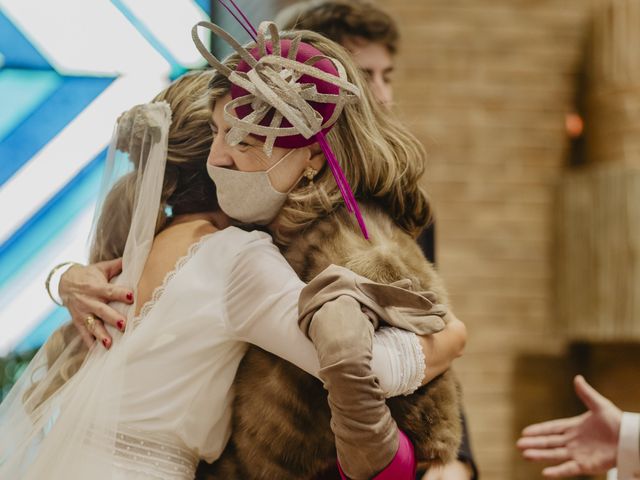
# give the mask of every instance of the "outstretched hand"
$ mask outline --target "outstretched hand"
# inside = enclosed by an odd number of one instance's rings
[[[107,350],[112,345],[112,339],[104,326],[105,322],[122,331],[125,329],[125,320],[121,314],[107,304],[114,301],[129,304],[133,304],[133,293],[130,289],[110,284],[110,280],[122,271],[122,258],[97,263],[89,266],[76,265],[67,270],[61,278],[59,286],[59,294],[70,313],[74,324],[85,343],[89,348],[97,338]],[[96,320],[88,326],[86,319],[92,315]]]
[[[553,463],[554,465],[543,469],[543,475],[548,478],[562,478],[571,476],[601,474],[614,467],[616,463],[619,435],[622,413],[614,404],[591,387],[582,376],[576,376],[574,380],[575,391],[587,408],[587,412],[575,417],[554,420],[526,427],[517,443],[517,447],[522,451],[522,455],[528,460]]]

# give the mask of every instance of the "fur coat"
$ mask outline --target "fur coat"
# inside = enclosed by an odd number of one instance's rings
[[[330,412],[327,402],[327,394],[321,382],[288,362],[252,345],[243,359],[236,374],[232,435],[221,457],[212,465],[200,462],[196,480],[269,479],[291,480],[325,478],[337,478],[335,441],[330,426]],[[363,206],[362,210],[370,235],[370,241],[365,240],[355,224],[344,209],[317,221],[282,252],[302,280],[309,281],[331,264],[341,265],[376,282],[389,283],[408,277],[416,288],[432,291],[438,295],[440,303],[447,303],[447,296],[441,280],[412,237],[400,229],[388,216],[374,206]],[[417,461],[438,464],[455,459],[461,437],[459,390],[453,375],[450,370],[410,395],[392,398],[387,401],[397,425],[413,440]]]

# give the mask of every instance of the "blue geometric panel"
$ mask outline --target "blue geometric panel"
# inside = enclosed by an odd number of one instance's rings
[[[3,267],[0,271],[0,289],[24,269],[28,268],[30,260],[41,250],[56,239],[79,213],[94,200],[96,194],[99,190],[102,171],[106,157],[106,149],[85,167],[61,190],[34,215],[26,222],[7,240],[0,247],[0,263]]]
[[[65,308],[52,306],[51,308],[51,312],[45,316],[31,332],[15,347],[14,351],[18,353],[26,352],[40,347],[55,330],[70,319],[69,313]]]
[[[54,71],[42,71],[15,69],[2,69],[0,73],[0,104],[2,108],[0,112],[0,141],[28,115],[51,95],[59,86],[61,79]]]
[[[41,4],[46,14],[28,9],[21,0],[3,0],[0,15],[0,230],[0,291],[0,357],[14,351],[36,348],[67,318],[66,310],[55,307],[44,291],[42,278],[52,265],[63,260],[84,260],[90,214],[98,192],[111,127],[120,113],[135,104],[147,101],[172,79],[202,63],[194,46],[193,53],[184,40],[190,35],[187,26],[209,18],[210,0],[168,0],[157,5],[129,0],[85,0],[80,7],[67,0]],[[78,41],[70,43],[52,25],[68,24],[71,29],[82,24],[83,20],[113,32],[115,38],[78,34]],[[177,18],[182,22],[180,29],[162,28]],[[81,10],[87,18],[73,17],[72,8]],[[153,7],[154,18],[144,14]]]
[[[19,68],[32,70],[36,69],[51,70],[51,66],[38,50],[33,46],[16,26],[0,10],[0,53],[3,57],[3,64],[0,65],[4,68]]]
[[[200,7],[207,15],[211,16],[211,0],[196,0],[196,2]]]
[[[17,171],[94,100],[101,93],[113,82],[114,78],[86,77],[66,77],[58,76],[57,88],[35,109],[16,123],[12,132],[0,141],[0,159],[8,159],[0,164],[0,186]]]
[[[123,0],[111,0],[111,2],[127,19],[131,24],[135,26],[138,31],[170,64],[172,70],[180,70],[180,65],[174,56],[150,30],[145,24],[143,20],[137,17]],[[184,73],[185,69],[181,71]]]

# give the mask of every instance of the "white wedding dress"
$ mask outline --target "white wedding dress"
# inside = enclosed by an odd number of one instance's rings
[[[232,384],[236,370],[250,342],[292,362],[309,373],[317,375],[318,362],[314,347],[297,326],[297,299],[304,285],[284,259],[267,234],[259,232],[247,232],[232,226],[224,230],[204,237],[178,265],[133,322],[134,331],[123,354],[129,359],[122,400],[122,433],[127,435],[119,447],[119,467],[128,472],[139,472],[151,478],[161,472],[161,478],[191,479],[198,458],[212,462],[221,454],[230,434]],[[394,383],[384,366],[396,363],[403,345],[379,339],[376,343],[376,361],[385,384]],[[391,388],[404,388],[395,384]]]

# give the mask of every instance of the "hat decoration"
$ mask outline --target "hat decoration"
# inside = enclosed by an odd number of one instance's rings
[[[214,23],[201,21],[192,28],[192,36],[194,43],[209,65],[228,78],[232,85],[230,94],[233,99],[224,106],[224,119],[230,127],[225,140],[231,145],[238,145],[248,134],[264,142],[264,152],[271,157],[273,147],[300,148],[317,142],[324,153],[349,212],[355,215],[363,235],[368,239],[366,227],[351,188],[325,136],[338,119],[346,104],[357,102],[360,95],[358,87],[348,81],[344,66],[336,59],[325,55],[312,45],[301,41],[301,36],[296,36],[292,39],[281,39],[277,26],[272,22],[262,22],[256,30],[233,0],[227,5],[224,0],[217,0],[235,18],[256,43],[253,47],[245,48],[226,31]],[[198,35],[198,27],[206,28],[229,44],[239,54],[240,62],[234,71],[214,56],[205,46]]]

